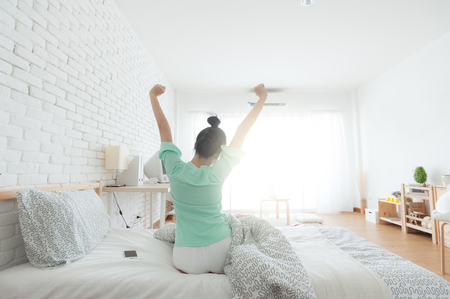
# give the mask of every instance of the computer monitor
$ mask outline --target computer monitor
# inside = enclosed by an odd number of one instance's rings
[[[149,179],[151,178],[155,178],[159,181],[163,183],[168,183],[169,181],[163,161],[159,159],[159,151],[158,151],[147,161],[144,167],[144,173]]]

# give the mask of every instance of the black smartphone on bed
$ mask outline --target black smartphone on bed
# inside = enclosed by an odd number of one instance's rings
[[[128,258],[131,259],[136,258],[138,257],[136,251],[134,250],[130,250],[128,251],[124,251],[124,258]]]

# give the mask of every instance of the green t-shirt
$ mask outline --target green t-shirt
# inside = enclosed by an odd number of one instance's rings
[[[211,166],[202,166],[198,168],[191,162],[186,163],[180,160],[181,152],[173,143],[167,142],[162,142],[159,157],[164,163],[170,183],[170,190],[174,203],[177,222],[177,226],[175,246],[180,247],[184,246],[195,247],[210,245],[231,236],[231,229],[225,219],[221,204],[222,196],[222,187],[225,180],[235,165],[240,162],[240,158],[244,155],[243,151],[223,145],[220,159]]]

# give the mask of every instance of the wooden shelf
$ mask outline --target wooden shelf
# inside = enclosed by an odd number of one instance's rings
[[[380,199],[377,201],[389,204],[399,205],[400,207],[401,203],[400,201],[399,203],[387,201],[384,199]]]
[[[433,234],[433,231],[430,229],[429,229],[419,226],[409,223],[406,223],[406,226],[417,230],[422,231],[426,233]]]
[[[401,201],[398,203],[393,202],[389,201],[385,201],[387,200],[383,198],[382,199],[378,199],[378,222],[381,224],[394,224],[402,227],[401,212],[400,214],[401,208],[400,210]],[[399,218],[399,220],[392,220],[392,218]]]
[[[411,207],[406,200],[407,197],[414,198],[418,202],[429,204],[429,213],[435,209],[435,194],[434,187],[430,185],[423,187],[401,184],[401,199],[399,199],[399,203],[388,201],[384,198],[378,198],[378,222],[381,224],[388,225],[392,224],[400,226],[403,233],[411,233],[415,230],[427,233],[432,235],[432,242],[437,244],[437,234],[435,221],[432,219],[426,221],[430,221],[432,225],[432,229],[425,228],[420,225],[416,225],[408,222],[410,220],[416,220],[420,224],[425,220],[422,218],[417,218],[409,215],[409,210]],[[415,189],[427,191],[427,195],[410,193],[411,189]],[[395,218],[400,220],[391,220]],[[426,213],[426,210],[421,212]]]
[[[379,220],[382,220],[396,225],[401,226],[402,226],[402,222],[401,219],[397,220],[392,220],[387,217],[380,217]]]
[[[432,214],[431,213],[435,208],[435,202],[433,188],[431,185],[424,186],[413,186],[405,184],[401,184],[402,202],[402,206],[401,206],[403,218],[402,221],[403,222],[402,231],[405,233],[410,233],[414,230],[418,230],[432,235],[432,242],[436,244],[438,243],[436,225],[434,220],[431,219],[432,229],[425,228],[419,225],[415,225],[407,222],[411,219],[421,222],[424,221],[423,219],[410,216],[409,213],[407,203],[405,200],[408,197],[417,199],[421,201],[424,205],[427,203],[429,204],[429,209],[428,213]],[[419,194],[411,193],[411,189],[423,190],[426,191],[426,194]],[[422,212],[425,213],[425,211]]]
[[[419,221],[426,221],[430,222],[432,220],[424,220],[423,218],[419,218],[408,215],[404,216],[409,219],[411,219]],[[424,217],[428,217],[427,216],[429,217],[429,215],[425,215]]]
[[[408,185],[404,185],[405,188],[412,189],[425,190],[430,191],[428,190],[432,187],[415,186],[409,185]]]
[[[420,199],[430,200],[432,198],[428,195],[423,195],[412,193],[405,193],[405,196],[408,197]]]

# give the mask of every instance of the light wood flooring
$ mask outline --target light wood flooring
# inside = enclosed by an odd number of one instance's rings
[[[431,240],[431,235],[422,232],[411,234],[405,234],[401,232],[401,227],[393,224],[376,224],[366,221],[364,215],[359,213],[343,212],[336,214],[317,214],[324,219],[324,225],[329,226],[337,226],[346,228],[356,233],[362,237],[393,253],[398,255],[422,267],[443,277],[450,282],[450,273],[446,272],[443,276],[440,268],[440,249],[439,245],[433,244]],[[450,269],[450,248],[446,248],[446,263],[447,269]]]

